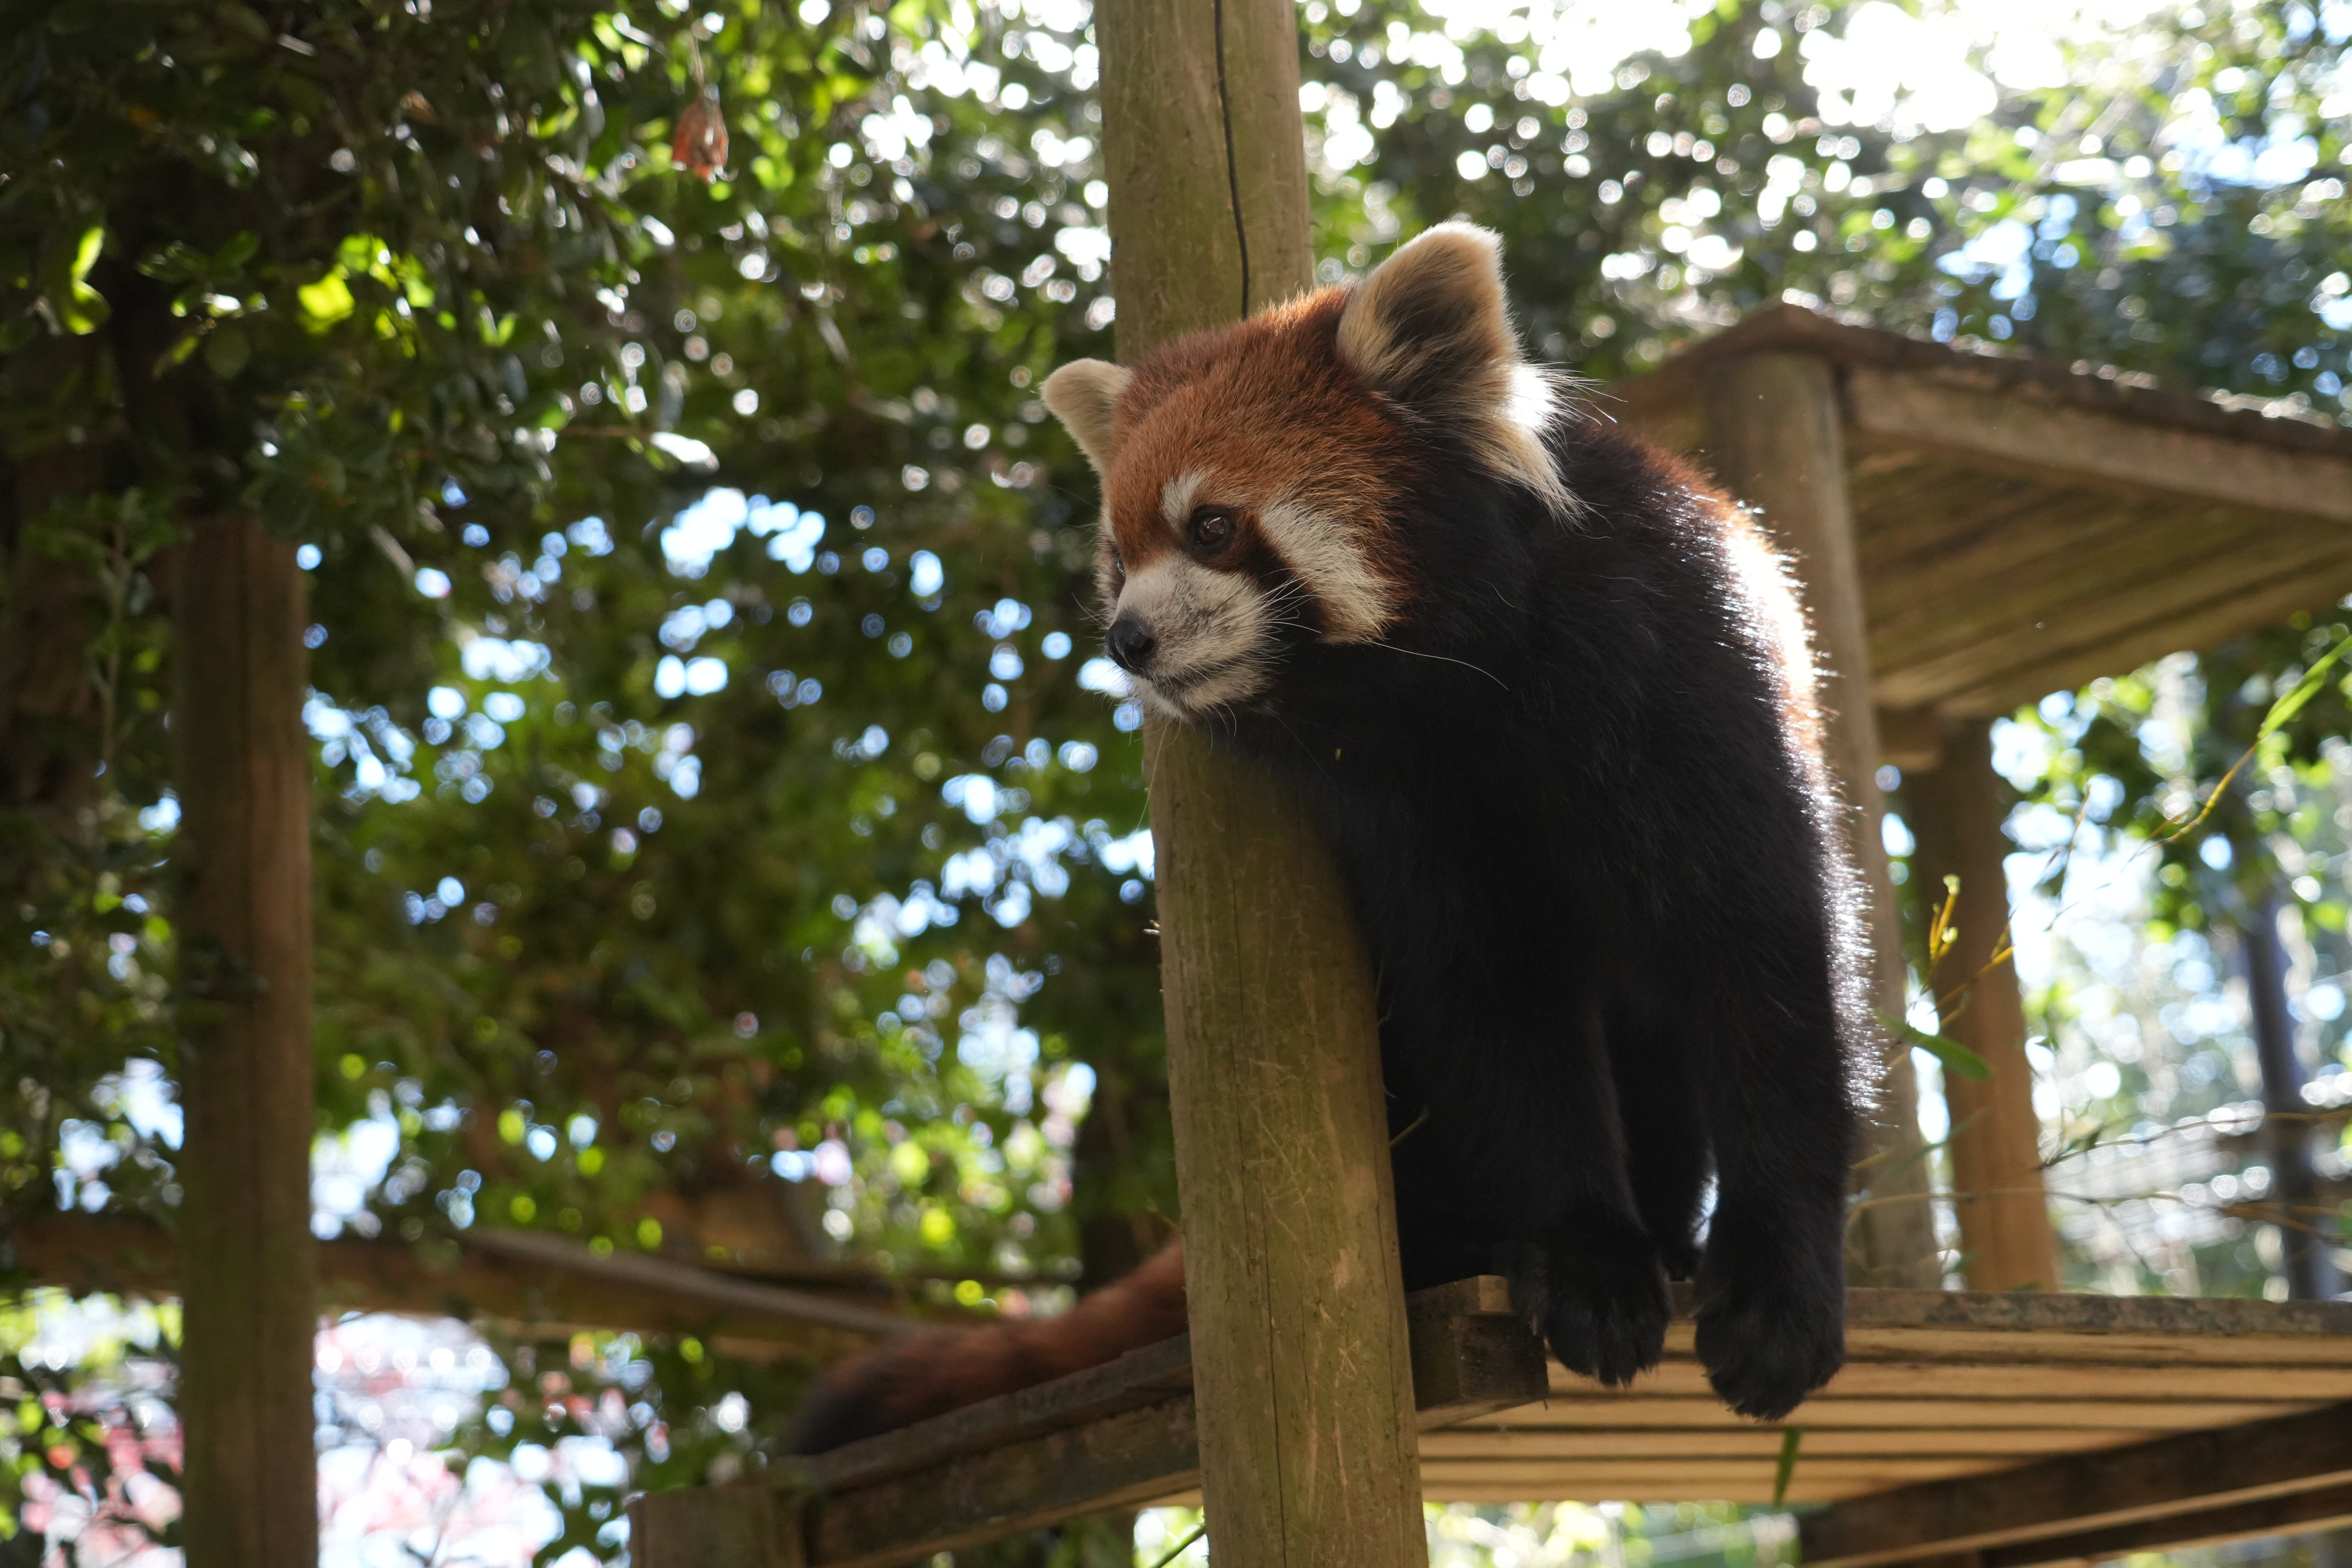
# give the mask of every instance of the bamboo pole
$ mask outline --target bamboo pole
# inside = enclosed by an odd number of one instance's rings
[[[1951,1122],[1948,1148],[1965,1281],[1971,1290],[2055,1289],[2058,1286],[2056,1244],[2042,1179],[2040,1120],[2033,1104],[2032,1069],[2024,1050],[2026,1026],[2014,964],[1993,958],[2011,916],[2004,861],[2011,847],[2002,830],[2009,805],[2002,783],[1989,764],[1990,736],[1984,721],[1958,720],[1943,725],[1940,765],[1906,780],[1906,817],[1917,841],[1913,864],[1923,904],[1943,900],[1946,876],[1958,876],[1960,890],[1952,919],[1957,939],[1934,973],[1935,988],[1943,996],[1966,989],[1946,1014],[1941,1032],[1985,1059],[1990,1078],[1975,1080],[1947,1071],[1943,1086]]]
[[[1895,1018],[1904,1013],[1906,983],[1898,920],[1881,835],[1884,802],[1876,779],[1880,754],[1859,569],[1846,489],[1841,409],[1830,366],[1805,355],[1759,353],[1714,366],[1703,396],[1709,454],[1715,472],[1737,497],[1759,508],[1768,529],[1794,559],[1822,668],[1821,700],[1827,715],[1827,758],[1846,798],[1849,845],[1866,883],[1868,932],[1873,944],[1872,1005]],[[1849,1258],[1853,1284],[1931,1288],[1942,1283],[1930,1204],[1930,1178],[1916,1123],[1916,1088],[1908,1051],[1895,1041],[1887,1049],[1872,1141],[1856,1173],[1865,1195],[1849,1231]]]
[[[178,695],[173,716],[182,818],[173,851],[180,870],[181,1091],[185,1110],[179,1221],[184,1311],[180,1407],[185,1435],[184,1540],[188,1568],[312,1568],[319,1550],[311,1372],[316,1318],[316,1247],[310,1226],[309,1158],[316,1114],[310,1024],[311,954],[309,763],[300,711],[305,695],[304,588],[292,542],[270,538],[255,519],[205,519],[181,549],[173,614]]]
[[[1267,779],[1187,730],[1155,724],[1147,733],[1169,1038],[1171,1093],[1183,1218],[1205,1507],[1213,1550],[1224,1567],[1398,1568],[1423,1562],[1409,1352],[1395,1237],[1371,977],[1328,848],[1298,805]],[[1121,355],[1130,359],[1183,332],[1221,325],[1309,286],[1312,275],[1295,16],[1288,0],[1106,0],[1097,11]]]

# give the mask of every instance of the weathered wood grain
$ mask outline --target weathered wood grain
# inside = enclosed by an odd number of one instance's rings
[[[2297,611],[2324,609],[2352,592],[2352,560],[2330,555],[2288,563],[2258,585],[2211,595],[2189,609],[2147,616],[2124,629],[2056,648],[2019,648],[2010,659],[1935,673],[1933,680],[1946,711],[1988,717],[2006,713],[2050,690],[2074,689],[2102,675],[2130,670],[2170,652],[2210,647],[2228,637],[2273,626]]]
[[[1811,1568],[1857,1568],[2221,1507],[2352,1482],[2352,1406],[2335,1405],[2222,1431],[2190,1432],[2122,1449],[2061,1457],[1986,1476],[1904,1488],[1850,1501],[1802,1521],[1803,1561]]]
[[[2044,1564],[2080,1563],[2158,1550],[2170,1551],[2284,1533],[2328,1531],[2352,1524],[2352,1487],[2337,1486],[2284,1497],[2276,1497],[1984,1550],[1977,1554],[1980,1568],[2039,1568]]]
[[[2102,489],[2200,497],[2240,506],[2352,523],[2352,443],[2340,453],[2282,450],[2274,446],[2182,427],[2153,428],[2127,415],[2053,396],[2020,396],[2015,388],[1998,389],[1905,369],[1857,364],[1846,371],[1844,407],[1848,423],[1870,437],[1945,453],[1976,466],[2008,470],[2063,484],[2097,483]]]
[[[764,1479],[718,1486],[637,1495],[629,1503],[631,1561],[640,1568],[805,1568],[798,1496]]]
[[[2009,931],[2011,910],[2004,857],[2014,847],[2003,830],[2014,795],[1992,765],[1989,730],[1982,722],[1958,719],[1946,727],[1943,764],[1906,780],[1906,819],[1916,837],[1913,869],[1927,900],[1942,900],[1948,877],[1957,879],[1958,891],[1949,926],[1951,943],[1932,976],[1933,990],[1948,1000],[1940,1032],[1978,1054],[1990,1076],[1975,1079],[1948,1070],[1942,1082],[1951,1121],[1947,1152],[1952,1171],[1952,1205],[1960,1228],[1963,1274],[1971,1289],[1996,1292],[2050,1289],[2059,1282],[2057,1243],[2042,1179],[2042,1121],[2033,1100],[2034,1076],[2025,1050],[2027,1029],[2018,974],[2012,963],[1994,958]]]
[[[175,912],[182,1050],[177,1074],[186,1126],[180,1155],[184,1326],[178,1409],[185,1426],[184,1550],[194,1568],[310,1568],[318,1555],[315,1458],[312,1447],[312,1348],[317,1321],[317,1247],[310,1226],[310,1157],[317,1114],[312,1049],[311,793],[309,738],[304,730],[306,588],[292,539],[274,537],[257,516],[236,514],[196,519],[178,557],[173,633],[177,689],[172,716],[181,822],[172,852],[181,900]]]
[[[1199,1442],[1193,1399],[1188,1394],[951,1459],[912,1478],[827,1498],[813,1509],[808,1523],[808,1561],[824,1568],[890,1568],[1092,1513],[1140,1504],[1199,1483]]]

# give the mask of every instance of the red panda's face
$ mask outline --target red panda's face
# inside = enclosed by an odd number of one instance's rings
[[[1108,654],[1131,676],[1145,700],[1179,719],[1196,721],[1260,699],[1276,680],[1286,651],[1307,642],[1381,642],[1412,598],[1397,505],[1426,447],[1415,427],[1442,423],[1479,459],[1554,499],[1559,484],[1534,431],[1549,407],[1539,382],[1519,360],[1502,307],[1492,236],[1448,226],[1408,245],[1361,285],[1310,295],[1221,331],[1180,341],[1129,370],[1090,360],[1066,366],[1047,380],[1044,398],[1083,446],[1104,480],[1098,584]]]

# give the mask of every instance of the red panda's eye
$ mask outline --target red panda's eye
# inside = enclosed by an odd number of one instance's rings
[[[1230,512],[1222,509],[1205,507],[1194,510],[1190,521],[1192,542],[1196,548],[1205,551],[1219,550],[1231,541],[1234,531],[1234,520]]]

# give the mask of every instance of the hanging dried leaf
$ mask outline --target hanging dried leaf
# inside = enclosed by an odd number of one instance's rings
[[[706,88],[701,95],[680,113],[672,148],[673,163],[702,176],[707,182],[718,180],[723,173],[729,148],[729,136],[715,88]]]

